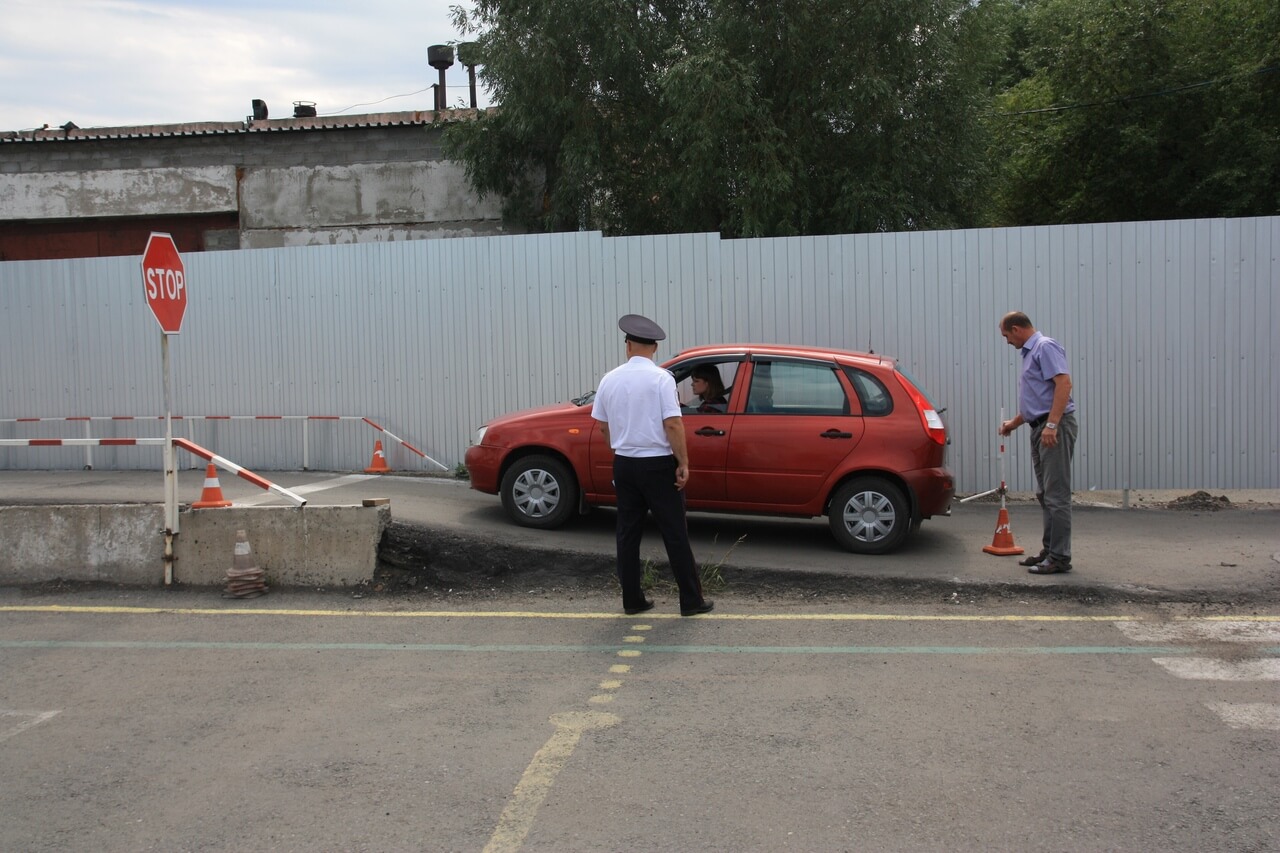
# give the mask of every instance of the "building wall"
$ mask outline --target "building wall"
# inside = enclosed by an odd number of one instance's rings
[[[187,234],[197,216],[235,216],[236,239],[229,239],[224,217],[178,243],[182,251],[371,242],[513,233],[501,219],[501,199],[480,199],[469,187],[461,164],[443,159],[441,141],[443,122],[462,119],[447,113],[400,113],[350,118],[351,125],[334,125],[332,119],[289,119],[264,122],[40,132],[24,137],[0,134],[0,261],[93,255],[142,253],[147,234],[136,237],[124,223],[142,217],[166,219],[156,230]],[[113,239],[97,236],[75,241],[41,239],[64,231],[71,221],[89,235],[124,231]]]
[[[506,411],[569,400],[588,390],[623,357],[616,318],[631,311],[653,317],[669,331],[660,358],[697,344],[737,341],[791,342],[870,350],[899,357],[945,413],[952,439],[949,454],[961,491],[976,492],[998,485],[996,424],[1016,407],[1017,354],[997,333],[998,318],[1009,309],[1025,309],[1042,331],[1063,341],[1070,357],[1081,426],[1075,471],[1078,488],[1279,488],[1280,450],[1270,426],[1280,414],[1280,217],[725,241],[712,234],[614,238],[582,233],[197,253],[186,258],[190,300],[182,333],[171,341],[176,415],[365,415],[450,468],[460,462],[477,426]],[[144,301],[138,257],[0,264],[0,438],[162,435],[159,330]],[[177,432],[252,469],[298,469],[307,451],[310,467],[350,470],[367,466],[376,433],[357,421],[183,421]],[[81,449],[0,449],[0,468],[79,468],[87,461]],[[158,452],[148,448],[96,448],[95,467],[159,468]],[[1025,430],[1008,443],[1007,480],[1018,491],[1033,487]],[[151,421],[16,423],[15,418],[147,415]],[[392,468],[430,470],[433,466],[385,439]]]

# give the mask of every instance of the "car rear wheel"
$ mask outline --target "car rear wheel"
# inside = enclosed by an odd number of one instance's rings
[[[851,481],[838,488],[831,501],[829,523],[833,535],[842,546],[855,553],[870,554],[886,553],[896,548],[905,540],[912,523],[909,506],[901,489],[883,478],[863,477]]]
[[[531,455],[523,458],[514,463],[504,476],[501,485],[501,497],[504,508],[513,521],[522,526],[545,529],[560,527],[568,521],[576,509],[578,486],[571,469],[558,459],[543,455]]]

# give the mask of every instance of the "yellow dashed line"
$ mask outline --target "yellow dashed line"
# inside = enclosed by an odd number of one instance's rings
[[[642,654],[642,652],[635,650],[622,650],[616,653],[620,657],[640,657]]]
[[[625,674],[630,672],[632,668],[630,665],[622,664],[615,664],[610,666],[609,672],[617,674]]]
[[[622,685],[622,680],[604,680],[599,685],[599,689],[606,690],[618,690]]]
[[[550,720],[556,727],[556,731],[546,743],[535,755],[516,787],[483,853],[512,853],[519,850],[532,825],[538,811],[560,771],[568,760],[585,731],[610,727],[621,721],[613,714],[594,712],[570,712],[553,715]]]

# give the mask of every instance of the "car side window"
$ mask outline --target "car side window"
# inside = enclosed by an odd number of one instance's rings
[[[869,373],[852,367],[846,367],[845,372],[854,388],[859,399],[864,416],[884,416],[890,414],[893,409],[893,402],[892,397],[887,388],[875,377]]]
[[[776,362],[761,361],[755,363],[746,408],[746,413],[810,415],[847,415],[850,411],[848,398],[833,368],[822,364],[780,361]]]
[[[673,375],[677,383],[677,391],[684,414],[717,414],[726,413],[739,365],[737,360],[717,362],[700,362],[693,365],[674,368]]]

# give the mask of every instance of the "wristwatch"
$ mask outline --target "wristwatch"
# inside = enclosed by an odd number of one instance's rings
[[[1057,423],[1053,422],[1047,422],[1044,426],[1045,429],[1049,429],[1056,430]]]

